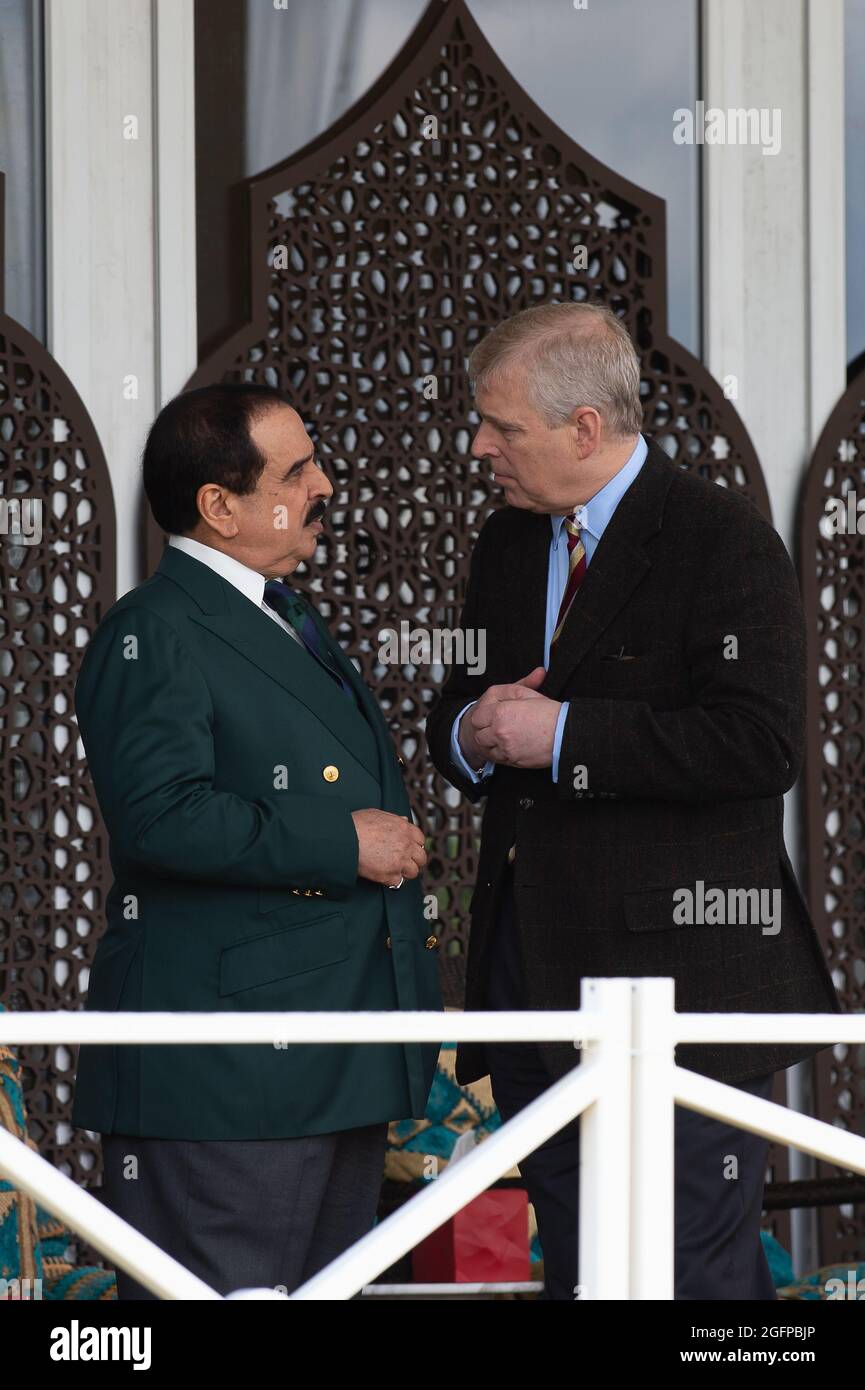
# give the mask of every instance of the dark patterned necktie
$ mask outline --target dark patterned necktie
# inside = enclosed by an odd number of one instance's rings
[[[339,685],[346,696],[355,699],[353,688],[341,675],[322,641],[320,632],[312,616],[308,601],[281,580],[271,579],[266,582],[263,598],[265,603],[289,623],[298,634],[303,644],[312,656]]]

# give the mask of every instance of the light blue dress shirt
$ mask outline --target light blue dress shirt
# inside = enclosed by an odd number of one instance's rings
[[[583,506],[576,510],[588,567],[600,540],[619,502],[638,474],[647,456],[648,446],[643,436],[639,435],[636,447],[622,468]],[[550,516],[552,534],[549,553],[545,626],[544,667],[549,669],[550,647],[568,577],[567,533],[562,516]],[[496,764],[490,760],[477,772],[466,762],[459,743],[459,725],[464,714],[476,701],[471,701],[463,708],[453,722],[451,740],[451,755],[453,760],[472,782],[481,782],[494,771]],[[569,708],[569,702],[563,702],[556,726],[551,770],[553,780],[558,781],[558,763],[564,727]]]

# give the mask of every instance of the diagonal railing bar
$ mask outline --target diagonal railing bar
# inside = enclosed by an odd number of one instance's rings
[[[677,1066],[673,1074],[673,1087],[676,1103],[713,1118],[725,1121],[774,1141],[780,1142],[838,1165],[865,1174],[865,1138],[823,1121]]]
[[[0,1174],[17,1188],[27,1193],[121,1268],[125,1269],[160,1298],[175,1300],[207,1300],[220,1298],[219,1294],[157,1245],[115,1214],[103,1203],[61,1172],[4,1128],[0,1126]]]
[[[349,1298],[435,1230],[533,1150],[598,1099],[606,1068],[599,1062],[583,1062],[560,1079],[505,1124],[398,1209],[325,1268],[289,1296],[296,1300],[329,1300]]]

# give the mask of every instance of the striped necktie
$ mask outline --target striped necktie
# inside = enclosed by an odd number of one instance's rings
[[[587,563],[585,549],[582,542],[580,528],[576,522],[576,510],[574,514],[565,518],[564,525],[568,535],[568,576],[557,619],[556,627],[551,640],[551,648],[557,642],[574,598],[585,575]]]
[[[281,580],[271,579],[266,582],[263,597],[263,601],[290,624],[299,635],[305,647],[324,669],[340,685],[344,694],[355,699],[353,689],[341,675],[322,641],[320,633],[311,613],[308,601]]]

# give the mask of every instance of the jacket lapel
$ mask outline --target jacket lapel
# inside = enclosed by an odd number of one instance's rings
[[[189,592],[201,611],[190,615],[194,621],[230,645],[309,708],[378,781],[382,779],[376,725],[369,722],[368,708],[375,703],[352,665],[331,638],[329,648],[350,680],[368,717],[343,692],[312,655],[234,587],[206,565],[167,545],[157,570]]]
[[[665,499],[675,473],[675,466],[659,446],[649,440],[649,451],[643,466],[634,481],[622,497],[602,536],[569,611],[540,691],[551,698],[557,698],[569,676],[625,605],[650,568],[651,563],[643,547],[645,541],[660,529]]]
[[[318,612],[313,595],[304,593],[312,611],[312,615],[327,646],[328,651],[341,674],[351,684],[363,712],[372,727],[378,729],[381,737],[391,746],[392,742],[391,733],[379,704],[338,641],[334,638],[324,620]]]

